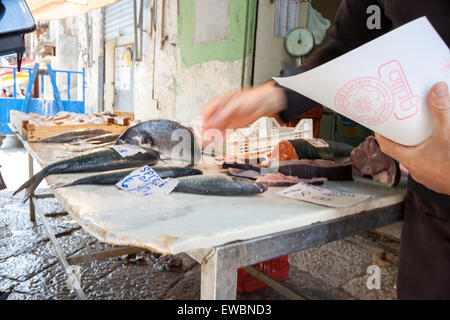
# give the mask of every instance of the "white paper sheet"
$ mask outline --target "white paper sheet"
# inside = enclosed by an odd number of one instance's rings
[[[279,195],[297,200],[309,202],[329,207],[344,208],[353,206],[372,197],[371,195],[358,194],[345,192],[323,188],[305,183],[299,183],[276,193]]]
[[[450,50],[426,18],[422,17],[406,24],[370,42],[335,59],[304,73],[292,77],[274,78],[279,84],[300,93],[337,112],[399,143],[410,146],[420,144],[431,135],[433,125],[430,111],[427,105],[427,96],[431,86],[440,81],[446,81],[450,86]]]

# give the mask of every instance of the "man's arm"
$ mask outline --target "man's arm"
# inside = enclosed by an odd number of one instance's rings
[[[316,67],[333,59],[372,40],[389,31],[392,27],[391,21],[383,14],[384,10],[382,1],[370,0],[343,0],[339,8],[333,24],[328,33],[328,39],[322,47],[306,59],[299,69],[297,74]],[[283,88],[287,103],[287,108],[280,113],[280,117],[284,122],[288,122],[294,119],[301,114],[305,113],[318,104],[314,101],[287,88]],[[367,12],[367,8],[372,5],[377,5],[380,9],[381,29],[369,29],[367,26],[367,19],[371,16]]]

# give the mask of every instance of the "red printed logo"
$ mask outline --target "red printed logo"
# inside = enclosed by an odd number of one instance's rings
[[[398,120],[402,120],[413,117],[418,113],[419,109],[418,105],[420,100],[419,96],[413,93],[400,62],[396,60],[392,60],[380,66],[378,72],[379,77],[388,84],[399,106],[395,111],[394,115]]]
[[[344,85],[344,87],[340,89],[335,98],[335,105],[337,109],[350,118],[364,125],[377,125],[386,121],[392,114],[394,107],[394,100],[391,92],[389,86],[378,78],[372,77],[362,77],[353,80]]]
[[[335,106],[341,112],[356,121],[364,125],[378,125],[387,121],[393,113],[396,119],[401,120],[408,119],[418,114],[420,97],[413,93],[403,69],[399,61],[392,60],[378,67],[378,74],[379,78],[373,77],[361,77],[353,80],[344,85],[338,92],[335,98]],[[395,108],[396,103],[399,105]]]

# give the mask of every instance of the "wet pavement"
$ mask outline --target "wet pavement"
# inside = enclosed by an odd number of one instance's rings
[[[76,299],[75,291],[68,286],[66,273],[56,258],[54,247],[47,237],[42,224],[39,220],[35,223],[29,221],[29,204],[22,202],[22,195],[12,197],[12,191],[25,181],[28,175],[26,152],[20,148],[0,149],[0,161],[2,173],[8,186],[7,190],[0,192],[0,290],[9,294],[7,299]],[[284,284],[309,299],[395,299],[396,262],[399,243],[383,238],[373,239],[373,235],[361,235],[290,255],[291,266],[288,280]],[[89,299],[200,299],[200,265],[185,254],[175,256],[182,260],[178,266],[171,268],[160,268],[151,263],[136,262],[132,259],[111,258],[78,264],[82,288]],[[64,210],[55,199],[42,199],[38,201],[45,212],[54,214],[48,219],[65,254],[72,255],[108,249],[112,246],[100,242],[85,232],[67,215],[60,215]],[[381,290],[367,290],[366,281],[368,276],[366,268],[375,262],[381,265],[383,280]],[[266,288],[253,293],[238,294],[238,299],[285,299],[272,288]],[[37,193],[48,193],[48,189],[40,188]]]

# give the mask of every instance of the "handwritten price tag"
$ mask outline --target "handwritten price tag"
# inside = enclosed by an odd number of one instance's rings
[[[151,167],[147,166],[143,166],[122,179],[115,185],[120,189],[146,196],[160,194],[169,194],[178,185],[178,180],[172,179],[173,178],[162,179]]]
[[[311,202],[313,203],[330,207],[343,208],[349,207],[355,205],[372,197],[371,195],[348,193],[319,187],[304,183],[299,183],[284,190],[277,192],[277,194],[285,197],[303,201]]]
[[[122,157],[126,157],[134,155],[138,153],[144,153],[147,151],[139,146],[127,144],[122,144],[124,145],[116,145],[108,147],[119,153]]]

